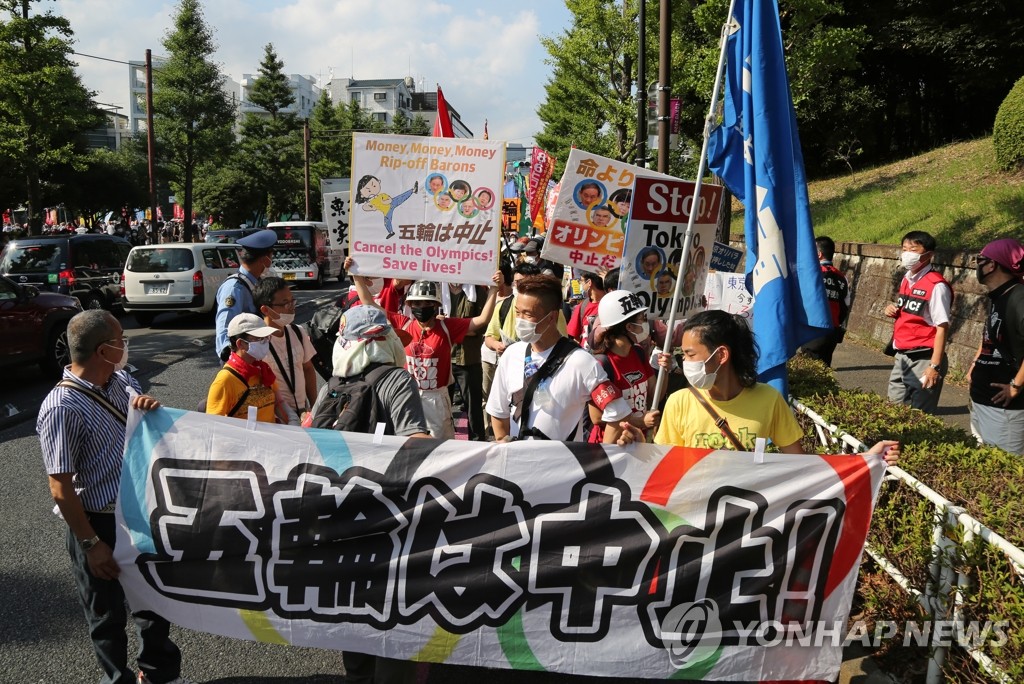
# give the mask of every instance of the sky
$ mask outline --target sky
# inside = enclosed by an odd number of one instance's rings
[[[543,127],[535,112],[545,97],[544,86],[552,72],[539,36],[559,36],[569,25],[570,13],[559,0],[519,0],[512,2],[480,0],[204,0],[205,23],[212,28],[217,49],[213,57],[226,75],[238,82],[244,73],[256,73],[266,44],[272,42],[286,72],[312,76],[326,85],[330,77],[364,79],[414,77],[417,88],[431,93],[439,83],[446,99],[478,138],[487,119],[490,139],[532,146],[534,134]],[[143,60],[148,47],[156,57],[166,54],[161,41],[171,29],[176,3],[153,0],[58,0],[34,5],[36,11],[50,10],[69,19],[74,33],[74,52],[115,60]],[[84,86],[95,92],[96,102],[123,107],[119,111],[128,115],[128,65],[75,55]]]

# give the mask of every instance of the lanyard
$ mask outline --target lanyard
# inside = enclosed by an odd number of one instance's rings
[[[288,368],[291,372],[291,378],[288,377],[288,370],[287,372],[272,344],[270,348],[271,353],[278,367],[281,371],[281,374],[296,403],[295,409],[298,410],[298,398],[295,394],[295,370],[293,362],[293,355],[291,341],[289,334],[289,325],[283,329],[285,338],[288,360]]]

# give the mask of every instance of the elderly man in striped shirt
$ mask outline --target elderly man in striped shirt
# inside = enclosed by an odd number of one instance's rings
[[[144,411],[160,407],[154,398],[141,394],[140,384],[123,370],[128,359],[128,342],[118,321],[106,311],[90,310],[73,316],[67,329],[72,364],[64,369],[63,380],[47,395],[38,414],[37,427],[51,492],[56,503],[55,512],[68,523],[67,541],[74,577],[96,654],[106,683],[186,683],[180,676],[181,652],[169,638],[169,622],[150,611],[132,614],[141,644],[137,660],[140,669],[137,680],[134,669],[128,667],[125,597],[118,580],[120,570],[112,555],[115,541],[114,507],[119,487],[125,438],[125,422],[129,404]]]

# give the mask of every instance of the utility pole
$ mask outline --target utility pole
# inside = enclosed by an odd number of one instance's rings
[[[155,178],[155,141],[153,109],[153,81],[152,58],[151,50],[147,49],[145,54],[146,64],[146,98],[147,156],[149,183],[149,200],[151,217],[150,222],[151,244],[157,244],[159,232],[156,225],[157,217],[156,183]]]
[[[669,104],[670,80],[670,54],[671,44],[670,40],[671,0],[660,0],[659,62],[658,115],[658,171],[662,173],[669,173],[669,141],[670,127]]]
[[[648,100],[646,77],[646,0],[642,0],[639,4],[639,13],[638,18],[639,34],[637,82],[637,117],[636,145],[637,153],[635,164],[642,168],[646,168],[647,146],[647,116]]]
[[[303,131],[304,176],[304,185],[305,207],[304,220],[310,221],[310,139],[311,135],[309,122],[308,118],[304,120]]]

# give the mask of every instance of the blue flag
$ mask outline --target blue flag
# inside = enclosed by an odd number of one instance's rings
[[[712,132],[709,144],[709,167],[745,206],[746,268],[748,289],[754,294],[753,331],[760,350],[758,377],[788,396],[786,363],[800,345],[828,333],[832,326],[814,241],[801,148],[785,65],[777,0],[736,0],[728,40],[723,123]]]

